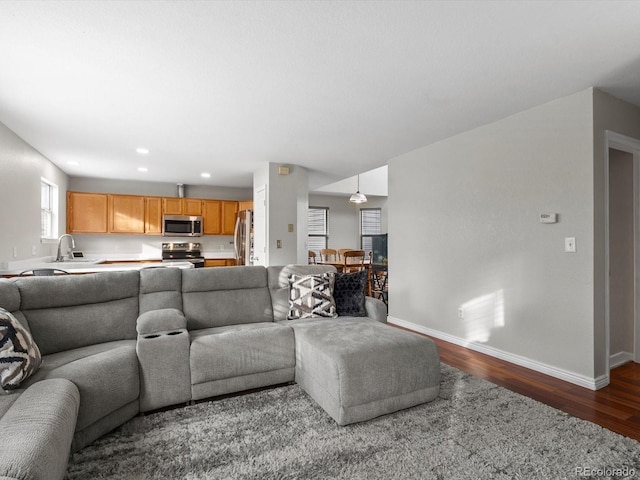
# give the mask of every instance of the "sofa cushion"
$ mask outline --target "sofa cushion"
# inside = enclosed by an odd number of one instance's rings
[[[81,400],[77,423],[77,431],[81,430],[120,408],[139,398],[139,369],[135,339],[93,345],[44,356],[41,368],[24,385],[30,385],[40,380],[54,378],[64,378],[74,383],[80,392]]]
[[[295,354],[293,332],[291,328],[271,322],[240,325],[233,325],[199,330],[190,332],[191,340],[190,365],[193,385],[227,378],[237,377],[287,368],[293,368],[295,364]]]
[[[136,270],[122,272],[104,272],[84,275],[17,277],[14,281],[20,292],[21,298],[21,309],[28,321],[31,332],[43,355],[79,348],[90,345],[113,341],[136,338],[136,320],[138,316],[139,298],[139,274]]]
[[[41,356],[38,347],[27,330],[17,321],[13,315],[0,307],[0,386],[6,390],[16,389],[21,383],[38,369],[41,363]]]
[[[314,317],[328,317],[332,318],[337,316],[336,309],[336,305],[333,296],[335,278],[334,273],[321,273],[323,274],[301,275],[292,274],[289,280],[289,312],[287,316],[288,319],[294,319]]]
[[[337,314],[340,316],[366,316],[365,303],[365,290],[368,280],[368,273],[365,269],[360,271],[351,273],[335,273],[335,283],[333,296],[336,304]]]
[[[266,268],[259,266],[239,266],[231,267],[189,269],[182,270],[183,311],[187,320],[188,330],[194,330],[229,325],[250,323],[273,322],[273,317],[270,294],[267,285]]]

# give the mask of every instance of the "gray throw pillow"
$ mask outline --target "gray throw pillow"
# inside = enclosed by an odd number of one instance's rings
[[[294,319],[316,317],[327,317],[332,318],[337,317],[335,301],[333,297],[334,281],[334,274],[330,272],[326,273],[309,275],[300,275],[292,274],[289,278],[289,311],[286,319]]]
[[[19,322],[13,315],[4,309],[0,307],[0,384],[4,390],[11,390],[19,387],[19,385],[31,375],[36,372],[41,364],[41,354],[30,334]]]

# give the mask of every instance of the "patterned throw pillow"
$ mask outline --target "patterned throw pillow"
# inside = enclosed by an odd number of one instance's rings
[[[304,276],[292,274],[289,279],[289,306],[288,319],[294,319],[316,317],[328,317],[332,318],[337,317],[335,301],[333,297],[334,283],[334,273],[324,273],[322,274],[306,275]]]
[[[336,304],[337,312],[339,316],[366,316],[365,303],[365,289],[368,279],[366,270],[362,270],[354,273],[336,273],[335,278],[334,297]]]
[[[13,315],[0,307],[0,384],[4,390],[9,390],[18,388],[21,382],[37,371],[41,363],[41,354],[30,334],[19,322]]]

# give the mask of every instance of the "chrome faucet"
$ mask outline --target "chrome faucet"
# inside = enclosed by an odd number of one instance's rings
[[[68,255],[69,250],[75,248],[75,242],[73,237],[69,234],[64,234],[59,237],[58,242],[57,253],[55,261],[57,262],[61,262],[64,260],[64,256],[61,251],[62,242],[65,237],[69,238],[71,242],[71,248],[66,250]]]

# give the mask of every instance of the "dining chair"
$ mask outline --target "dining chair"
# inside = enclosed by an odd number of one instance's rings
[[[320,250],[321,261],[324,262],[333,262],[337,261],[337,250],[328,248],[325,248]]]
[[[311,264],[316,264],[316,254],[314,251],[310,250],[308,252],[308,263]]]
[[[382,301],[388,307],[388,272],[387,265],[379,264],[371,265],[372,296]]]
[[[19,276],[43,276],[64,275],[68,275],[68,272],[64,270],[55,268],[42,268],[40,269],[36,269],[26,270],[19,273]]]
[[[347,273],[359,271],[365,269],[366,267],[364,262],[365,258],[365,252],[362,250],[348,250],[343,253],[343,271]]]
[[[339,261],[343,261],[344,259],[344,254],[346,251],[353,250],[353,249],[348,248],[338,249],[338,259]]]

